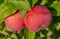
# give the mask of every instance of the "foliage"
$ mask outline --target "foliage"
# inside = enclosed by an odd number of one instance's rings
[[[60,39],[60,0],[0,0],[0,39]],[[44,5],[49,8],[50,12],[51,10],[52,18],[52,22],[50,26],[46,29],[44,30],[39,31],[41,32],[32,32],[25,28],[25,29],[20,32],[14,32],[10,30],[8,30],[5,26],[4,21],[5,17],[6,17],[14,13],[15,12],[17,11],[15,10],[19,10],[21,12],[21,16],[24,17],[26,13],[27,10],[29,10],[34,6],[36,5]]]

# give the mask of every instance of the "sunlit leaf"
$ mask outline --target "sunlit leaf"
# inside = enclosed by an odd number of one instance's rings
[[[28,31],[28,39],[35,39],[35,32]]]
[[[56,9],[57,13],[57,16],[60,16],[60,2],[58,1],[59,2],[56,1],[55,0],[51,6],[52,7],[55,9]],[[53,13],[54,13],[54,12],[53,11]]]
[[[60,30],[60,23],[57,23],[56,29],[59,30]]]
[[[13,35],[12,33],[11,38],[15,39],[18,39],[18,37],[14,34]]]
[[[39,0],[32,0],[32,6],[34,6],[37,2]]]

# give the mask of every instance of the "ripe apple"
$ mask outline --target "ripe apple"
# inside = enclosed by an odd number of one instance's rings
[[[16,13],[12,15],[5,18],[5,24],[7,28],[13,31],[21,31],[24,27],[24,23],[23,19],[20,15],[20,12],[18,10]]]
[[[50,10],[46,7],[45,6],[41,6],[37,5],[38,6],[34,6],[31,10],[28,11],[24,19],[24,22],[27,28],[33,32],[37,32],[48,27],[50,25],[52,18]]]

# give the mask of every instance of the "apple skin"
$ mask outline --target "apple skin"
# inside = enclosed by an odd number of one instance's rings
[[[24,27],[24,23],[23,19],[20,15],[20,12],[18,10],[16,13],[12,15],[5,18],[5,24],[8,29],[14,31],[21,31]]]
[[[44,6],[42,6],[36,5],[38,6],[34,6],[31,10],[28,11],[24,19],[24,22],[26,26],[29,30],[33,32],[37,32],[48,27],[50,24],[52,20],[52,16],[50,10]]]

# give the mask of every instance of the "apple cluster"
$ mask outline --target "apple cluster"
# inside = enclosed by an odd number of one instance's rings
[[[30,11],[29,9],[27,13],[26,11],[26,15],[23,19],[21,16],[19,11],[18,11],[11,15],[5,18],[5,24],[7,28],[13,31],[22,31],[20,30],[24,29],[24,27],[27,27],[30,31],[35,32],[37,32],[43,29],[46,29],[50,24],[52,20],[52,16],[50,10],[45,6],[35,5],[37,6],[32,7],[32,9]]]

